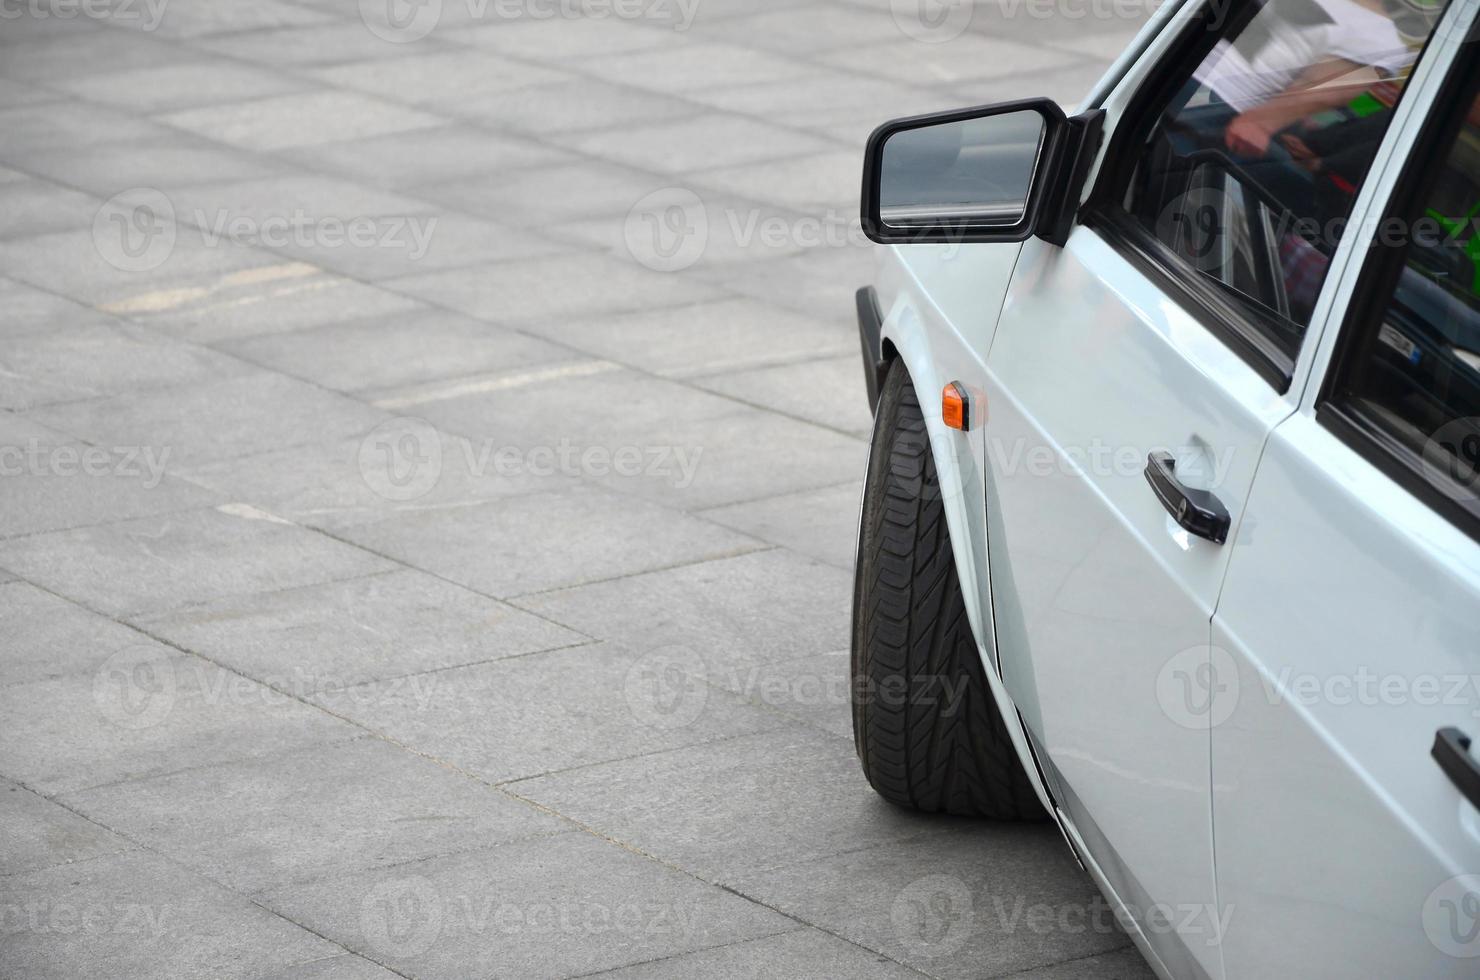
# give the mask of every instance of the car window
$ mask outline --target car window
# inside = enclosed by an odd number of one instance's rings
[[[1390,243],[1399,264],[1372,307],[1383,311],[1357,341],[1342,388],[1346,402],[1418,455],[1430,478],[1448,484],[1450,494],[1473,501],[1480,497],[1480,234],[1480,98],[1480,78],[1471,78],[1462,98],[1455,101],[1442,150],[1417,171],[1417,203],[1400,222],[1386,222],[1378,234],[1401,237],[1400,243]]]
[[[1173,93],[1128,149],[1134,163],[1117,203],[1164,247],[1156,252],[1174,275],[1193,277],[1208,285],[1255,335],[1253,343],[1293,361],[1347,219],[1417,56],[1442,11],[1442,3],[1416,0],[1271,0],[1241,6],[1220,25],[1210,51],[1205,40],[1193,69],[1160,91]]]

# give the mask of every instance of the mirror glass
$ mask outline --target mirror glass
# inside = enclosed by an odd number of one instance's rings
[[[1030,185],[1046,128],[1044,119],[1037,111],[1026,109],[973,119],[932,125],[896,132],[884,144],[879,172],[880,219],[890,228],[907,229],[951,221],[987,226],[1012,226],[1024,218]]]

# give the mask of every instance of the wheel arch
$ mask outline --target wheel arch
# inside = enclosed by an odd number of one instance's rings
[[[1050,793],[1015,706],[999,676],[991,593],[986,504],[985,440],[979,427],[966,433],[944,424],[940,394],[947,383],[958,382],[984,399],[986,370],[983,359],[934,311],[917,306],[909,289],[895,288],[881,311],[880,358],[886,370],[906,370],[919,397],[941,491],[950,542],[969,620],[991,691],[1025,771],[1042,805],[1059,826],[1076,859],[1081,858],[1063,824],[1063,816]]]

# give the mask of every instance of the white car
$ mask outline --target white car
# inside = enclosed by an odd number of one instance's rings
[[[921,810],[1056,822],[1155,970],[1168,978],[1480,977],[1480,764],[1468,740],[1480,734],[1480,95],[1479,0],[1188,0],[1165,4],[1072,118],[1040,99],[889,122],[869,140],[861,217],[881,256],[876,281],[857,296],[865,367],[876,418],[861,518],[853,632],[854,723],[865,776],[886,799]]]

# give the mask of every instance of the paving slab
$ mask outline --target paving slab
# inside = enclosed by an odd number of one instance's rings
[[[360,730],[328,714],[208,662],[140,637],[138,641],[115,651],[93,672],[0,687],[0,717],[4,718],[0,748],[0,773],[49,796],[213,763],[275,753],[357,735]]]
[[[281,972],[263,974],[258,980],[394,980],[400,975],[364,957],[347,953],[342,955],[331,956],[295,965]]]
[[[566,831],[566,823],[456,772],[371,736],[263,759],[201,767],[148,780],[113,785],[61,797],[67,805],[237,891],[254,894],[370,868],[389,867],[424,858],[479,849],[497,843]]]
[[[218,61],[214,63],[188,62],[89,74],[71,78],[59,78],[50,83],[52,87],[88,101],[121,107],[147,114],[164,113],[250,99],[280,95],[305,89],[309,84],[284,75],[245,65]],[[250,5],[233,5],[239,9]]]
[[[859,473],[867,462],[867,445],[860,439],[818,426],[738,405],[735,411],[720,417],[704,419],[675,419],[648,430],[644,437],[650,445],[672,455],[659,457],[662,464],[640,474],[616,470],[592,475],[592,480],[610,488],[690,511],[791,491],[835,484]],[[638,434],[613,428],[607,434],[593,433],[589,445],[615,447],[636,443]]]
[[[244,373],[247,366],[235,359],[116,318],[93,318],[80,309],[80,323],[56,322],[53,328],[7,338],[0,360],[5,374],[0,374],[0,407],[21,412],[38,406],[116,394],[136,389],[226,378]]]
[[[526,139],[455,125],[359,139],[345,140],[282,151],[284,156],[320,170],[328,170],[381,186],[405,190],[414,195],[422,186],[469,177],[570,161],[570,154]]]
[[[695,563],[755,550],[760,545],[750,538],[659,505],[585,486],[577,486],[546,494],[523,495],[451,510],[423,511],[347,527],[340,532],[346,540],[490,596],[502,598],[540,592],[605,579],[621,578],[657,568]],[[0,547],[0,561],[8,558]]]
[[[862,359],[855,350],[838,356],[809,358],[793,363],[782,363],[718,372],[693,380],[697,386],[756,405],[865,438],[872,432],[873,419],[864,391]],[[829,323],[834,333],[841,333]]]
[[[664,93],[679,94],[692,90],[763,78],[773,80],[799,76],[808,72],[808,65],[802,61],[732,44],[695,42],[655,51],[616,54],[582,61],[582,70],[595,76]]]
[[[167,474],[172,452],[163,444],[142,440],[102,440],[89,444],[37,423],[33,414],[0,413],[0,449],[5,455],[4,473],[0,477],[0,538],[51,532],[135,518],[172,513],[216,503],[219,497]]]
[[[576,353],[533,337],[450,312],[418,306],[386,316],[344,320],[295,331],[275,333],[219,342],[216,346],[255,363],[341,392],[364,392],[546,364],[573,359]]]
[[[711,112],[681,120],[667,121],[552,137],[560,145],[650,172],[677,175],[701,169],[757,163],[775,158],[801,156],[830,149],[829,143],[810,135],[734,115]]]
[[[373,34],[357,16],[337,22],[226,34],[203,38],[193,46],[232,58],[267,66],[299,68],[348,62],[367,58],[408,56],[414,53],[414,46],[392,44]]]
[[[102,202],[86,194],[65,188],[45,180],[22,178],[0,183],[0,238],[17,238],[53,231],[90,226]]]
[[[389,419],[388,415],[358,401],[276,373],[250,370],[229,378],[38,407],[28,415],[45,425],[100,445],[156,447],[162,453],[167,446],[171,465],[186,466],[247,454],[285,448],[311,441],[327,441],[362,433]]]
[[[457,980],[482,975],[551,978],[582,975],[614,967],[795,929],[795,922],[758,905],[584,833],[573,833],[335,878],[269,893],[265,903],[320,933],[407,974],[434,980]]]
[[[272,150],[432,127],[442,123],[438,117],[357,93],[329,91],[285,95],[164,114],[158,118],[164,123],[251,151]]]
[[[394,567],[392,562],[244,505],[211,508],[0,541],[0,564],[29,581],[111,616],[141,615],[232,596],[361,576]]]
[[[815,929],[806,929],[684,954],[595,975],[607,980],[685,980],[700,976],[716,980],[825,980],[845,976],[859,980],[917,980],[920,974],[887,958]]]
[[[671,645],[698,652],[715,670],[839,649],[848,645],[852,574],[779,550],[769,551],[680,567],[518,599],[513,603],[597,638],[656,647]]]
[[[349,715],[359,711],[358,692],[345,690],[369,682],[513,657],[590,642],[579,633],[415,570],[405,569],[360,578],[225,599],[139,620],[141,629],[300,698],[325,691],[345,702]],[[440,695],[462,675],[440,675],[434,679]],[[378,702],[377,723],[393,701]],[[386,683],[386,690],[403,690],[399,680]]]
[[[461,49],[392,59],[378,58],[316,70],[312,74],[333,86],[357,91],[407,105],[436,107],[444,104],[453,112],[461,101],[519,88],[568,80],[569,74],[521,62],[508,61],[493,52]]]
[[[986,971],[1003,976],[1116,951],[1130,944],[1094,884],[1078,871],[1057,830],[1048,824],[968,824],[945,834],[863,849],[759,873],[741,873],[731,883],[735,890],[937,978],[977,978]],[[1070,963],[1059,976],[1102,976],[1091,963]],[[1139,978],[1152,976],[1142,963],[1141,970],[1126,975]]]
[[[261,270],[282,267],[281,259],[258,250],[237,246],[225,241],[213,247],[205,244],[198,235],[180,234],[172,222],[166,223],[167,208],[152,188],[134,188],[123,206],[107,212],[95,229],[51,233],[14,240],[0,240],[0,265],[9,277],[80,303],[123,314],[147,313],[196,301],[245,281],[259,283],[268,275]],[[149,219],[144,232],[107,220],[112,213],[126,220],[130,214]]]
[[[763,498],[701,511],[700,516],[785,548],[845,570],[853,570],[858,536],[858,517],[861,507],[861,488],[855,480],[839,485]]]
[[[703,878],[733,886],[771,867],[799,875],[798,866],[831,855],[884,845],[892,851],[911,838],[936,837],[971,821],[909,812],[883,801],[860,776],[853,741],[791,724],[769,732],[510,783],[509,790],[578,821],[608,837],[685,868]]]
[[[510,496],[555,490],[574,485],[577,478],[543,470],[533,473],[521,455],[507,455],[504,440],[465,437],[438,430],[425,420],[410,416],[400,416],[345,440],[316,443],[179,468],[180,477],[225,497],[250,504],[282,519],[332,532],[397,516],[458,509]]]
[[[167,139],[126,139],[91,146],[85,155],[67,147],[34,153],[27,158],[26,165],[31,171],[50,179],[86,190],[105,200],[128,188],[153,187],[167,194],[194,183],[255,178],[281,172],[281,164],[264,156],[225,149],[193,134],[170,132]]]
[[[133,850],[135,845],[105,828],[9,780],[0,779],[0,878],[41,870],[51,867]]]
[[[264,972],[341,953],[341,948],[248,900],[184,869],[161,855],[137,851],[0,879],[0,906],[9,910],[0,933],[0,974],[43,980],[71,980],[76,977],[143,978],[163,976],[185,980],[249,980]]]
[[[673,377],[741,371],[752,367],[839,353],[846,347],[856,360],[857,339],[834,326],[752,299],[731,299],[630,314],[579,319],[561,319],[532,325],[529,329],[598,356],[627,361],[652,373]]]
[[[591,129],[607,126],[635,125],[693,115],[696,108],[691,102],[606,82],[598,82],[588,79],[576,79],[558,83],[527,87],[495,93],[442,106],[445,115],[471,120],[500,131],[543,136],[547,134]],[[656,32],[630,31],[626,33],[645,37]],[[510,33],[500,27],[496,36],[506,38]]]
[[[314,702],[414,749],[449,762],[490,782],[505,782],[683,746],[727,739],[776,727],[781,718],[707,685],[700,661],[683,648],[629,649],[606,644],[588,645],[422,675],[421,685],[392,681],[315,695]],[[684,673],[690,662],[702,669]]]
[[[9,580],[0,585],[0,633],[8,639],[0,661],[0,687],[80,674],[92,676],[113,655],[148,641],[138,631],[107,617],[99,615],[25,581]]]

